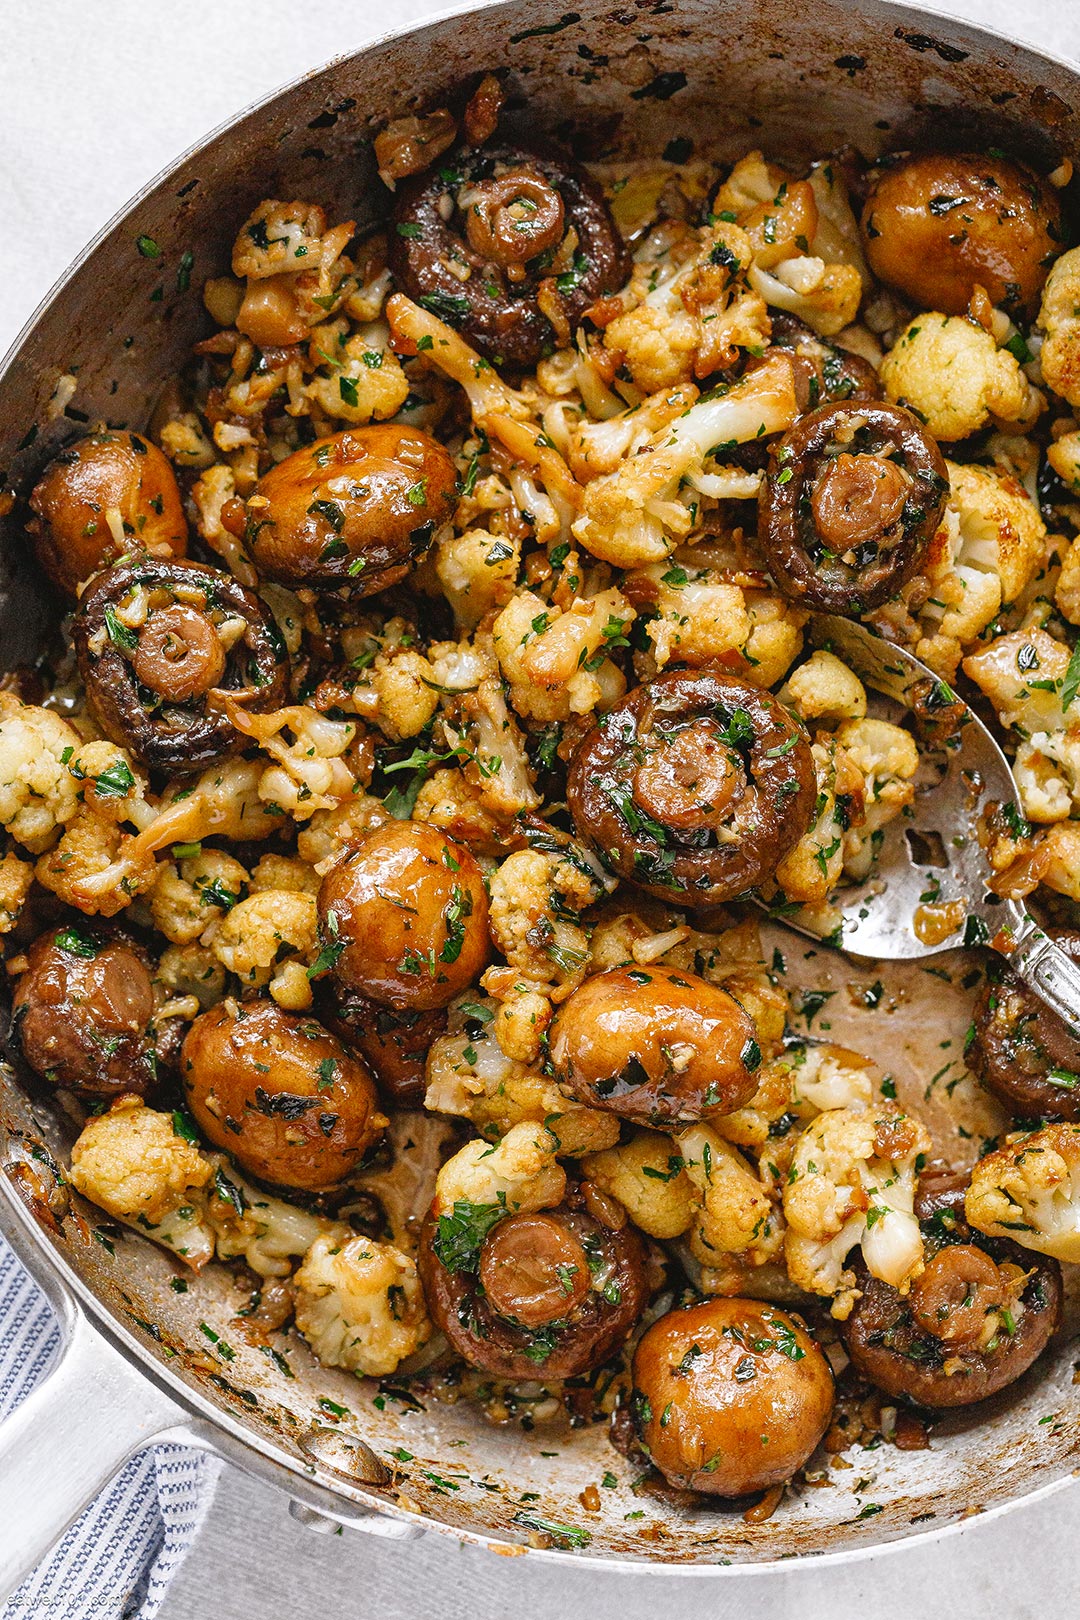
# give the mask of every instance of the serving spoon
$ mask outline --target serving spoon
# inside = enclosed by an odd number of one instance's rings
[[[886,826],[871,873],[865,882],[841,890],[831,897],[843,920],[825,941],[851,954],[879,961],[919,959],[964,945],[986,944],[1003,954],[1014,972],[1080,1036],[1080,967],[1050,937],[1024,907],[989,890],[990,871],[979,837],[979,822],[994,802],[1013,808],[1018,822],[1025,820],[1016,784],[1004,754],[982,721],[923,662],[854,621],[831,615],[817,615],[811,625],[811,641],[836,653],[872,690],[910,712],[915,688],[945,687],[949,702],[962,708],[955,731],[937,758],[932,780],[917,781],[914,805]],[[777,908],[769,908],[776,921],[818,941],[826,938]]]

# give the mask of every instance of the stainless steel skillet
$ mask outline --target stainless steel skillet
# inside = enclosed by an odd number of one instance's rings
[[[1073,1383],[1075,1324],[1029,1377],[987,1411],[941,1424],[930,1452],[873,1451],[852,1470],[791,1498],[767,1524],[753,1527],[725,1507],[688,1512],[634,1492],[635,1475],[596,1428],[569,1435],[494,1428],[465,1405],[411,1404],[314,1364],[301,1344],[283,1342],[285,1367],[239,1338],[233,1318],[242,1298],[224,1272],[175,1293],[170,1259],[58,1191],[72,1124],[5,1074],[0,1079],[0,1223],[59,1307],[66,1347],[55,1374],[0,1431],[0,1591],[12,1586],[130,1452],[157,1435],[185,1436],[282,1485],[305,1515],[325,1515],[376,1533],[409,1536],[426,1526],[517,1551],[535,1526],[553,1526],[554,1547],[535,1556],[587,1558],[614,1570],[761,1574],[790,1556],[843,1559],[946,1531],[974,1511],[998,1511],[1067,1483],[1079,1459],[1080,1388]],[[704,155],[734,155],[760,142],[776,155],[820,152],[852,141],[868,154],[928,131],[1025,152],[1047,168],[1080,145],[1080,72],[1016,44],[919,9],[866,0],[600,0],[503,0],[384,39],[275,95],[188,155],[133,203],[66,276],[15,346],[0,380],[0,466],[20,493],[85,417],[144,426],[163,379],[180,366],[203,327],[200,283],[225,265],[236,225],[264,195],[312,197],[362,222],[384,202],[367,139],[385,116],[437,101],[442,90],[481,68],[508,67],[527,123],[628,151],[654,152],[684,136]],[[799,960],[786,939],[792,983],[831,987],[831,1037],[889,1055],[901,1096],[921,1099],[934,1049],[961,1041],[969,1016],[967,993],[910,963],[888,972],[895,1010],[886,1026],[848,991],[861,971],[840,958]],[[0,543],[0,624],[4,665],[32,656],[47,617],[21,542],[16,511]],[[611,1472],[599,1514],[585,1514],[578,1496]],[[51,405],[59,377],[78,378],[65,412]],[[973,1095],[985,1136],[1001,1126]],[[138,237],[158,245],[157,255],[139,253]]]

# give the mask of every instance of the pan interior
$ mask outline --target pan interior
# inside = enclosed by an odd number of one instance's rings
[[[868,155],[924,138],[1001,145],[1043,163],[1080,143],[1077,75],[1021,48],[903,6],[823,0],[810,10],[789,0],[634,0],[617,10],[601,0],[509,0],[384,42],[334,64],[261,105],[180,163],[112,225],[20,341],[1,382],[0,464],[18,495],[85,419],[144,427],[162,383],[209,327],[198,293],[204,279],[225,269],[237,223],[265,196],[309,198],[365,224],[386,196],[375,176],[369,136],[389,116],[437,103],[441,90],[483,68],[508,67],[520,116],[595,155],[660,151],[675,137],[692,137],[697,155],[723,157],[760,145],[777,158],[855,145]],[[235,1314],[247,1298],[218,1267],[178,1294],[170,1258],[76,1199],[58,1223],[45,1202],[75,1131],[61,1109],[25,1093],[9,1069],[0,1083],[0,1151],[5,1193],[19,1189],[51,1261],[96,1295],[102,1312],[161,1374],[196,1394],[260,1451],[344,1494],[418,1513],[455,1531],[521,1545],[534,1519],[570,1529],[560,1540],[595,1557],[647,1564],[749,1564],[864,1549],[1010,1502],[1068,1475],[1075,1466],[1080,1387],[1075,1383],[1077,1310],[1035,1371],[972,1417],[958,1414],[937,1425],[929,1452],[852,1448],[843,1467],[794,1493],[765,1525],[746,1525],[738,1508],[684,1509],[640,1490],[637,1470],[610,1447],[603,1429],[496,1428],[468,1404],[415,1403],[316,1364],[295,1336],[280,1356],[245,1340]],[[961,1055],[971,1006],[959,982],[972,963],[961,953],[894,967],[857,962],[778,934],[791,985],[829,990],[827,1036],[878,1057],[896,1078],[899,1100],[920,1108],[949,1157],[968,1160],[1005,1122],[964,1072]],[[30,657],[53,613],[26,564],[17,503],[0,546],[0,619],[6,666]],[[870,1012],[859,991],[880,978],[896,1010]],[[60,376],[75,375],[77,392],[61,412],[49,404]],[[599,1512],[585,1512],[579,1493],[605,1479]],[[156,258],[139,255],[140,235],[160,246]]]

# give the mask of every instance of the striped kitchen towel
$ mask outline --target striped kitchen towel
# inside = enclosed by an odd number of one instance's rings
[[[177,1445],[162,1445],[135,1456],[89,1507],[44,1562],[0,1610],[0,1620],[151,1620],[161,1605],[170,1580],[186,1554],[209,1507],[221,1464],[204,1453]],[[46,1299],[0,1236],[0,1422],[46,1374],[60,1341],[57,1325]]]

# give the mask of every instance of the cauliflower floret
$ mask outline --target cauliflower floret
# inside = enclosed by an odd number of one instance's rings
[[[390,1244],[357,1236],[342,1244],[323,1236],[315,1241],[295,1275],[296,1299],[295,1322],[321,1362],[365,1376],[383,1377],[393,1373],[402,1362],[427,1342],[432,1332],[414,1260]]]
[[[583,483],[615,470],[621,460],[636,453],[647,440],[694,404],[698,396],[697,387],[688,384],[650,395],[637,405],[593,421],[586,417],[577,422],[570,433],[566,456],[576,477]]]
[[[101,1208],[170,1249],[197,1271],[214,1255],[214,1235],[206,1213],[206,1190],[213,1173],[209,1160],[174,1125],[174,1116],[146,1107],[139,1097],[123,1096],[106,1113],[90,1119],[71,1149],[70,1179],[79,1192]]]
[[[397,358],[387,345],[388,329],[382,322],[367,326],[347,337],[348,326],[344,319],[321,323],[312,330],[309,351],[315,364],[326,366],[329,375],[316,375],[303,391],[328,416],[352,425],[388,419],[401,408],[409,392],[408,380]]]
[[[1045,333],[1039,356],[1043,376],[1047,384],[1072,405],[1080,406],[1080,248],[1074,247],[1060,256],[1052,267],[1043,291],[1039,323]]]
[[[521,542],[480,528],[468,528],[462,534],[446,533],[439,539],[435,557],[435,568],[442,589],[454,612],[456,621],[464,630],[472,630],[493,607],[504,605],[512,596],[520,562]]]
[[[761,350],[769,341],[770,325],[764,299],[747,285],[746,274],[755,253],[749,237],[735,225],[719,220],[689,236],[680,234],[664,257],[658,258],[648,245],[634,273],[629,292],[641,301],[609,323],[604,332],[604,346],[621,358],[636,386],[649,395],[694,378],[701,379],[736,361],[739,349]],[[661,226],[656,236],[663,244],[671,240],[672,227]]]
[[[1069,649],[1038,627],[998,638],[983,652],[965,659],[964,670],[993,702],[1002,724],[1014,728],[1021,738],[1015,761],[1015,773],[1026,817],[1038,823],[1065,821],[1080,804],[1080,713],[1065,712],[1063,686],[1070,662]]]
[[[357,778],[344,757],[356,739],[357,728],[354,722],[333,720],[305,705],[293,705],[265,714],[250,714],[239,704],[226,697],[225,705],[233,725],[252,740],[276,762],[263,771],[258,781],[258,793],[263,802],[288,811],[296,820],[306,820],[318,810],[330,809],[353,794]],[[291,743],[285,738],[287,732],[293,733]]]
[[[637,571],[626,580],[628,590],[636,601],[646,600],[654,612],[646,626],[658,670],[673,661],[697,667],[737,652],[746,659],[745,677],[761,687],[775,684],[802,647],[801,627],[807,615],[770,590],[752,590],[725,577],[725,570],[711,566],[692,548],[685,548],[676,558]]]
[[[459,769],[442,768],[435,771],[421,787],[414,806],[413,819],[437,827],[459,842],[464,842],[477,852],[498,856],[504,851],[508,834],[508,825],[502,817],[495,815],[478,786],[471,781]]]
[[[380,800],[366,794],[356,794],[331,810],[317,811],[307,823],[300,828],[297,838],[297,851],[300,858],[318,873],[326,870],[348,849],[355,847],[371,831],[392,819]]]
[[[161,954],[156,979],[168,1000],[189,1001],[204,1012],[223,998],[226,985],[225,971],[208,948],[200,944],[190,944],[185,946],[170,946]]]
[[[683,1157],[687,1176],[698,1190],[702,1202],[689,1239],[692,1254],[705,1266],[717,1263],[723,1254],[738,1254],[756,1267],[775,1257],[783,1241],[784,1225],[780,1210],[744,1155],[709,1125],[699,1124],[679,1133],[676,1139]]]
[[[318,260],[327,223],[322,207],[301,202],[284,203],[265,199],[246,220],[235,241],[232,253],[232,271],[238,277],[262,279],[287,271],[304,271]]]
[[[304,1255],[315,1241],[321,1238],[341,1245],[352,1237],[351,1227],[274,1196],[246,1181],[224,1155],[207,1155],[214,1172],[214,1192],[209,1203],[209,1220],[215,1234],[217,1259],[242,1259],[257,1276],[267,1278],[288,1276],[297,1257]]]
[[[246,989],[268,987],[273,999],[288,1010],[302,1011],[311,1005],[312,993],[306,969],[317,953],[317,904],[311,894],[292,890],[261,890],[234,905],[224,918],[210,942],[213,953],[228,971],[237,975]]]
[[[729,388],[714,391],[650,437],[637,454],[622,462],[613,472],[588,483],[582,502],[582,515],[571,525],[574,536],[592,555],[625,569],[662,561],[693,526],[694,487],[680,488],[688,477],[706,471],[711,453],[718,444],[746,442],[790,428],[797,412],[791,358],[779,352],[771,352],[764,362]]]
[[[881,363],[880,374],[888,399],[913,409],[936,439],[950,441],[962,440],[983,429],[991,420],[997,427],[1027,432],[1045,405],[1042,396],[1032,387],[1012,352],[998,347],[992,334],[969,319],[932,312],[918,315],[900,335]]]
[[[561,855],[529,849],[515,852],[505,859],[490,879],[490,929],[493,940],[510,965],[537,982],[569,983],[579,979],[588,960],[588,938],[576,916],[599,896],[600,885],[593,875]]]
[[[486,673],[476,682],[474,690],[464,692],[455,702],[446,723],[448,738],[452,728],[466,749],[465,774],[473,783],[479,796],[495,815],[508,818],[539,807],[542,796],[536,791],[521,729],[508,707],[493,652],[490,673]],[[537,646],[534,651],[538,660],[543,657]],[[590,640],[596,622],[585,638]],[[620,622],[609,618],[609,625]]]
[[[872,1061],[854,1051],[832,1043],[808,1042],[789,1047],[779,1061],[791,1061],[792,1108],[801,1120],[808,1121],[823,1112],[842,1109],[857,1112],[871,1107],[877,1095],[876,1069]]]
[[[862,775],[862,819],[844,834],[843,861],[845,873],[854,880],[862,882],[869,874],[875,846],[875,835],[913,803],[915,795],[914,780],[920,762],[914,738],[899,726],[876,718],[865,717],[842,722],[836,733],[837,742]]]
[[[20,860],[14,853],[8,852],[0,860],[0,935],[8,933],[15,927],[33,881],[34,869],[31,863]]]
[[[680,1236],[691,1224],[699,1201],[694,1185],[686,1171],[681,1153],[671,1137],[656,1131],[638,1130],[627,1142],[587,1156],[580,1164],[585,1179],[622,1205],[638,1228],[655,1238],[668,1240]]]
[[[1080,491],[1080,430],[1066,431],[1051,442],[1046,449],[1046,457],[1053,470],[1074,494]]]
[[[1061,1123],[1047,1125],[1032,1133],[1010,1137],[1006,1145],[986,1155],[974,1167],[964,1203],[968,1222],[977,1230],[991,1236],[1006,1237],[1031,1250],[1071,1263],[1080,1262],[1080,1125]]]
[[[872,1110],[834,1109],[818,1114],[797,1140],[782,1203],[788,1226],[784,1252],[792,1281],[810,1292],[834,1297],[833,1314],[843,1319],[849,1312],[854,1298],[855,1273],[843,1268],[848,1252],[859,1244],[869,1273],[903,1291],[922,1268],[924,1243],[912,1208],[918,1171],[931,1149],[931,1138],[922,1123],[889,1103]]]
[[[434,1040],[427,1056],[425,1107],[432,1112],[468,1118],[485,1137],[503,1138],[512,1128],[523,1123],[546,1127],[556,1154],[579,1154],[610,1146],[619,1137],[618,1121],[613,1115],[585,1108],[563,1094],[554,1081],[505,1053],[497,1037],[497,1002],[471,993],[450,1009],[448,1033]]]
[[[316,896],[320,886],[320,877],[311,865],[303,860],[279,854],[267,854],[262,856],[251,872],[250,883],[252,892],[275,890],[295,892]]]
[[[154,853],[143,848],[139,838],[123,832],[116,822],[82,808],[66,826],[57,847],[40,857],[34,870],[37,880],[61,899],[85,913],[111,917],[129,905],[135,897],[147,891],[155,882],[156,868]]]
[[[944,517],[933,538],[922,570],[931,588],[919,615],[919,636],[914,649],[917,655],[950,680],[955,673],[962,652],[971,646],[1003,607],[1018,600],[1037,573],[1046,555],[1046,530],[1037,506],[1016,477],[993,468],[949,463],[950,493]]]
[[[858,269],[852,264],[828,263],[816,256],[802,256],[781,261],[772,271],[754,264],[747,279],[770,307],[779,308],[800,318],[820,336],[828,338],[836,336],[855,320],[862,300],[864,285]]]
[[[1073,539],[1071,543],[1060,537],[1055,537],[1056,550],[1063,556],[1054,594],[1055,605],[1064,618],[1074,625],[1080,625],[1080,539]],[[1076,436],[1080,450],[1080,433]],[[1078,482],[1080,482],[1080,467],[1078,467]]]
[[[177,414],[161,426],[157,438],[161,448],[170,461],[181,467],[197,470],[208,469],[214,464],[216,457],[214,444],[205,431],[202,421],[195,411],[185,411]]]
[[[171,943],[185,945],[198,939],[212,923],[218,921],[245,893],[249,874],[240,863],[224,852],[216,849],[200,849],[198,853],[174,862],[164,862],[159,866],[149,898],[154,925]]]
[[[587,714],[606,699],[607,705],[616,700],[626,687],[621,674],[606,656],[608,647],[625,644],[626,631],[637,615],[621,592],[613,587],[590,598],[580,597],[564,612],[528,590],[517,593],[495,620],[491,631],[494,650],[509,686],[512,705],[521,716],[545,722],[567,719],[571,713]]]
[[[780,701],[793,710],[805,721],[832,722],[865,717],[867,710],[866,690],[858,676],[832,652],[820,649],[813,652],[808,660],[793,671],[779,694]]]
[[[835,738],[820,732],[812,747],[817,776],[818,792],[815,817],[811,825],[776,868],[775,881],[785,896],[804,905],[818,905],[824,902],[841,877],[844,857],[843,848],[845,833],[853,819],[850,806],[858,803],[862,790],[862,775]]]
[[[41,854],[55,842],[58,832],[75,814],[79,806],[80,785],[67,766],[81,745],[79,734],[55,712],[22,703],[10,693],[0,695],[0,825],[33,854]]]
[[[529,1212],[558,1205],[566,1189],[566,1174],[556,1160],[557,1144],[551,1132],[536,1123],[523,1122],[512,1127],[494,1148],[481,1137],[468,1143],[440,1168],[436,1182],[435,1213],[451,1211],[457,1204],[502,1206],[509,1212]]]

